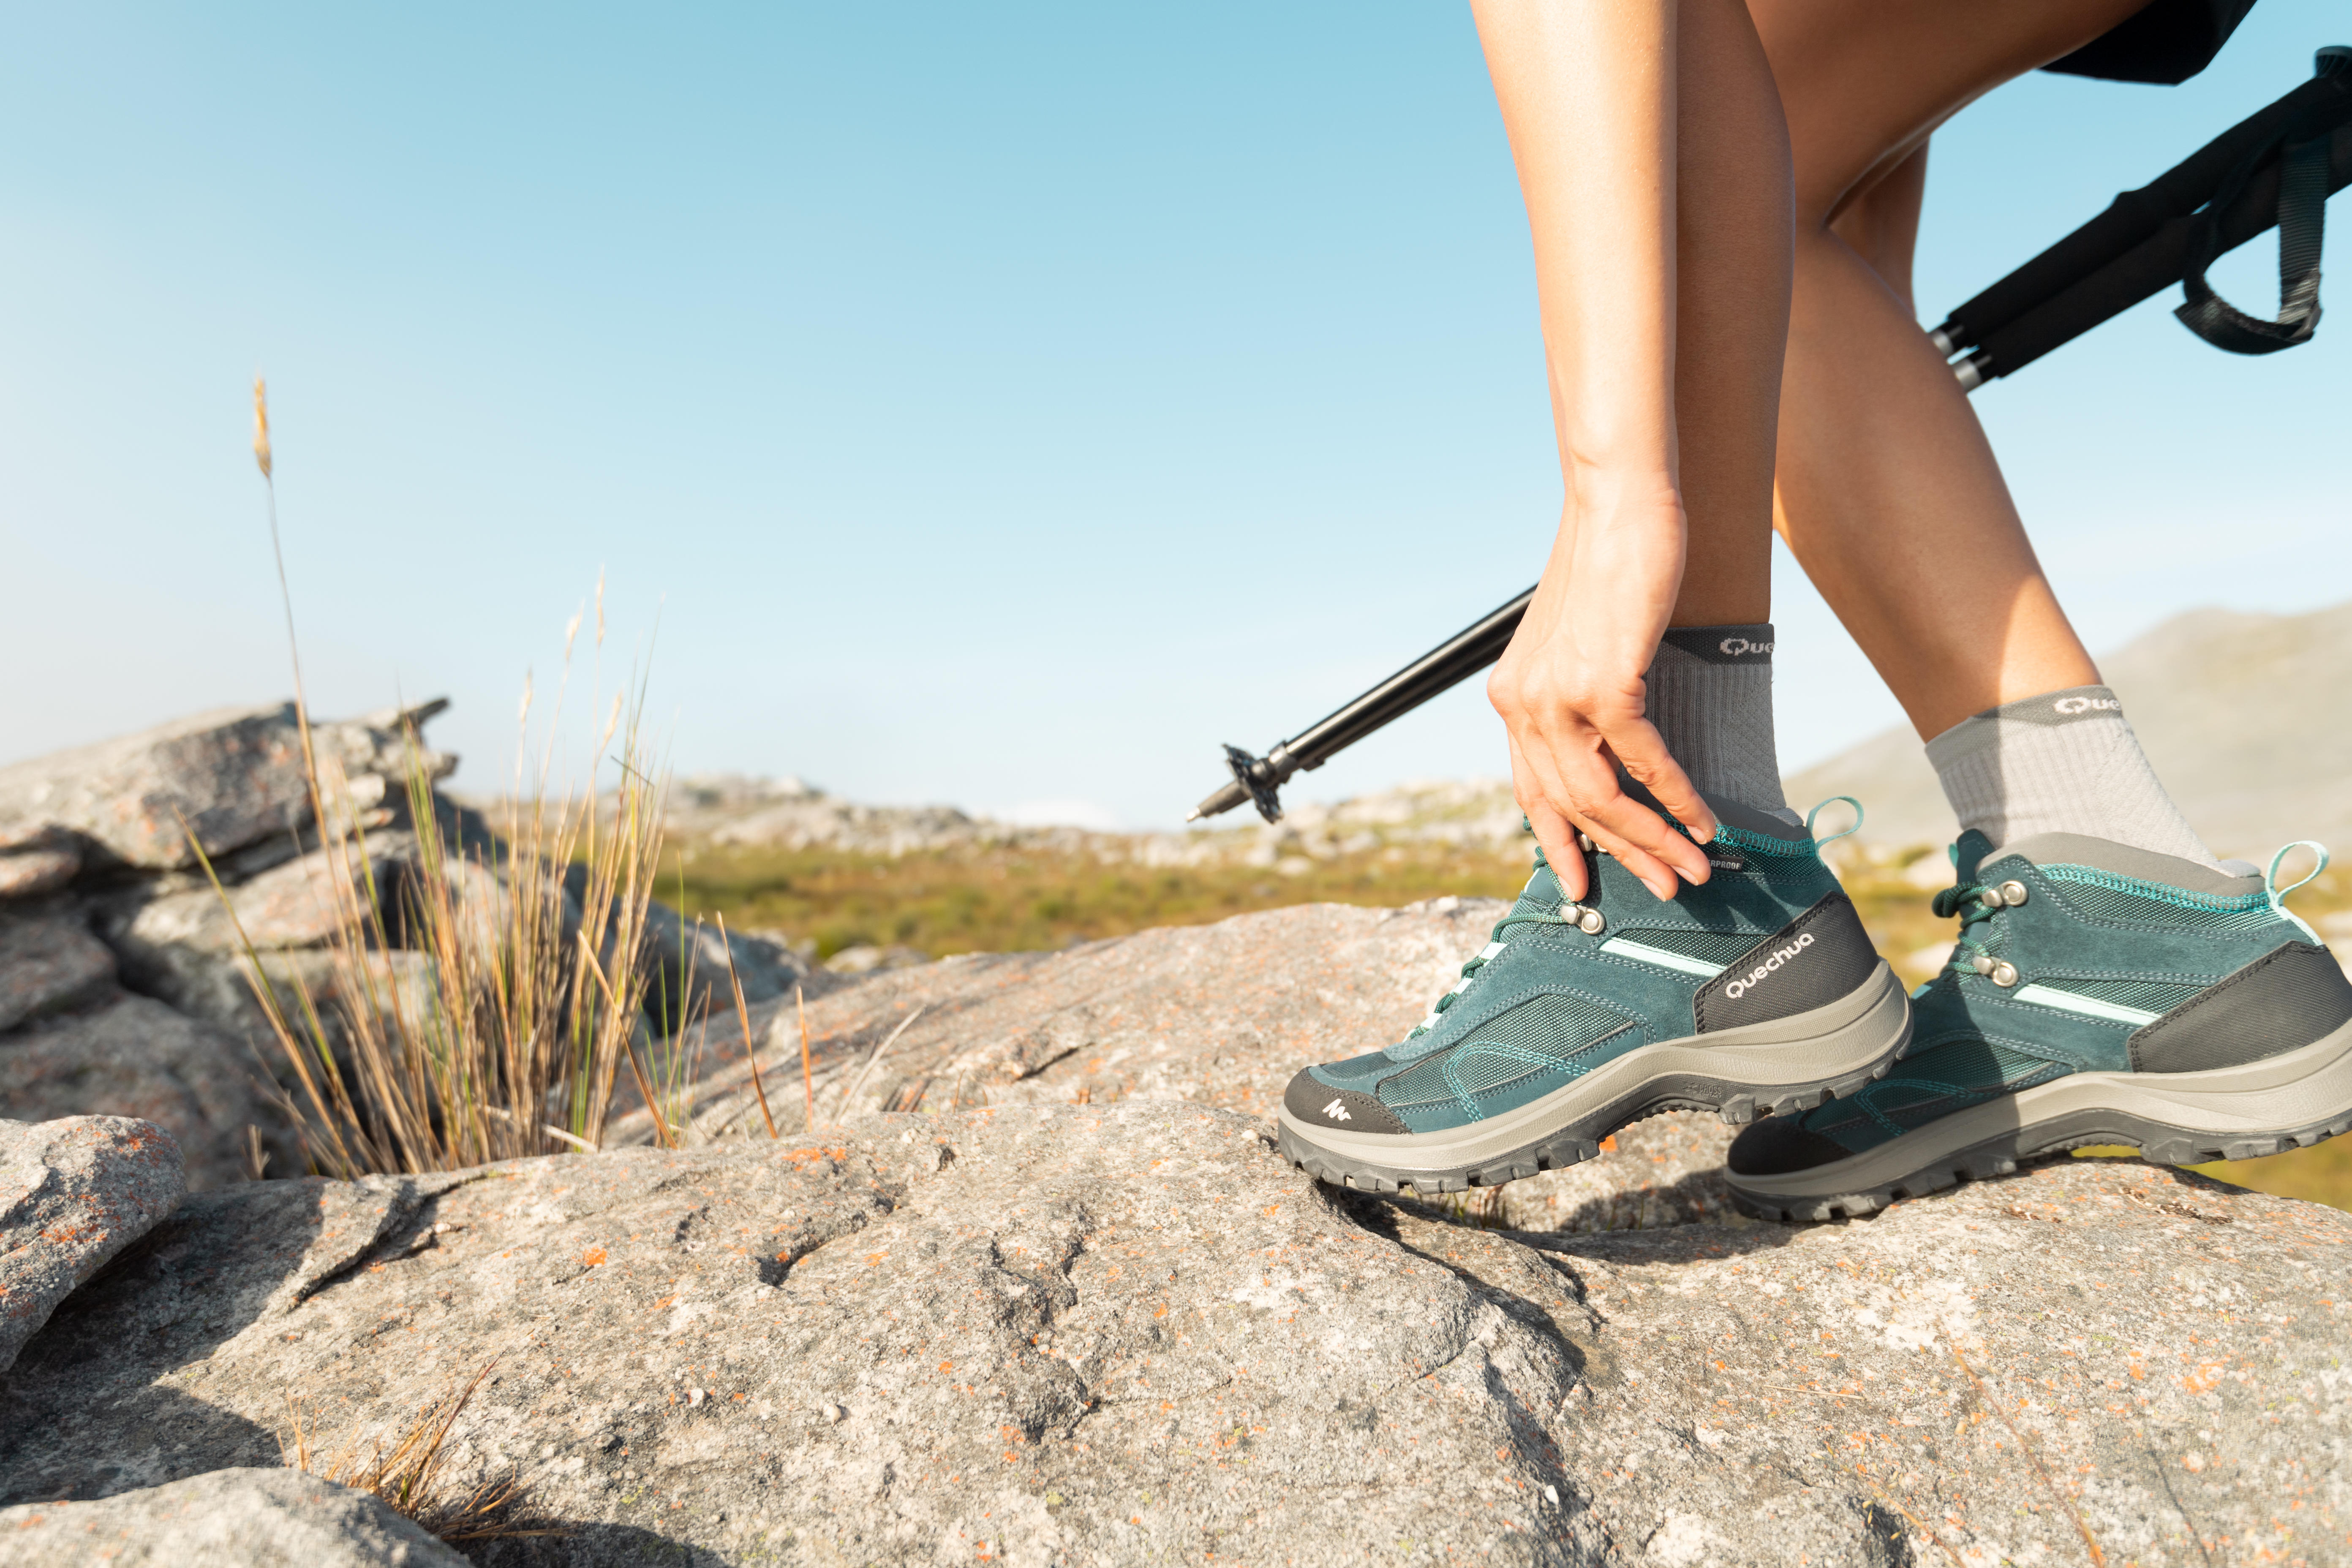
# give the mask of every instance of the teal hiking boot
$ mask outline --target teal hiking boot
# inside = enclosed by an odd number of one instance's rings
[[[1715,1110],[1734,1125],[1854,1090],[1885,1071],[1908,1036],[1908,1002],[1819,852],[1810,830],[1738,805],[1709,799],[1721,830],[1709,847],[1710,880],[1662,902],[1611,857],[1586,849],[1590,892],[1583,903],[1569,903],[1540,850],[1526,890],[1453,988],[1405,1039],[1381,1051],[1303,1070],[1289,1084],[1280,1113],[1279,1148],[1291,1162],[1326,1182],[1371,1191],[1448,1192],[1504,1182],[1594,1157],[1601,1140],[1626,1123],[1670,1108]]]
[[[1727,1156],[1729,1184],[1745,1208],[1762,1217],[1818,1220],[1872,1213],[1893,1200],[2013,1171],[2021,1159],[2089,1144],[2135,1144],[2149,1161],[2174,1165],[2267,1155],[2352,1129],[2352,984],[2309,928],[2284,911],[2275,873],[2242,877],[2094,837],[2036,834],[1999,850],[1972,830],[1955,846],[1956,886],[1935,895],[1937,913],[1961,917],[1961,937],[1948,968],[1913,994],[1915,1028],[1907,1055],[1888,1078],[1834,1105],[1756,1122],[1736,1140]]]

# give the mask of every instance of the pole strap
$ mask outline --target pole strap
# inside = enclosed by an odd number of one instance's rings
[[[2347,104],[2315,106],[2245,153],[2192,220],[2183,272],[2184,301],[2174,313],[2190,331],[2219,349],[2241,354],[2266,354],[2309,342],[2322,314],[2319,296],[2326,202],[2330,191],[2331,132],[2347,119]],[[2275,156],[2279,163],[2278,214],[2280,301],[2277,317],[2265,321],[2241,310],[2213,291],[2205,274],[2221,250],[2221,217],[2259,171]],[[2352,70],[2352,51],[2336,45],[2317,52],[2314,74],[2323,79]]]
[[[2319,294],[2325,211],[2329,173],[2329,137],[2325,132],[2300,140],[2273,142],[2242,160],[2194,222],[2183,279],[2184,301],[2174,313],[2190,331],[2219,349],[2240,354],[2267,354],[2309,342],[2322,314]],[[2263,321],[2241,310],[2215,292],[2205,276],[2219,250],[2219,217],[2264,161],[2274,153],[2282,160],[2278,209],[2280,301],[2276,318]]]

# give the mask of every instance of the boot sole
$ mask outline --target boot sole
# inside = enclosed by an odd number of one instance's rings
[[[2011,1174],[2025,1160],[2089,1145],[2135,1145],[2148,1163],[2178,1166],[2266,1156],[2352,1131],[2352,1023],[2308,1046],[2243,1066],[2180,1074],[2080,1072],[1954,1114],[1843,1161],[1776,1176],[1728,1174],[1734,1200],[1744,1212],[1759,1218],[1811,1222],[1869,1215],[1900,1198],[1923,1196],[1970,1180]]]
[[[1601,1141],[1631,1122],[1670,1110],[1712,1110],[1731,1125],[1743,1125],[1759,1116],[1808,1110],[1885,1077],[1910,1039],[1909,998],[1883,961],[1867,981],[1836,1002],[1785,1018],[1644,1046],[1613,1058],[1527,1106],[1460,1128],[1404,1136],[1346,1132],[1302,1124],[1286,1108],[1279,1112],[1278,1148],[1289,1162],[1326,1183],[1363,1191],[1445,1193],[1496,1184],[1596,1157]]]

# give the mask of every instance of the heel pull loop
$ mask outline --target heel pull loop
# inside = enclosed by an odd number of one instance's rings
[[[1843,802],[1853,808],[1854,821],[1851,826],[1826,838],[1816,838],[1814,846],[1817,853],[1829,843],[1858,832],[1864,822],[1864,808],[1856,798],[1847,795],[1835,795],[1823,800],[1811,808],[1805,818],[1805,826],[1809,834],[1812,834],[1815,818],[1830,805]]]
[[[2263,877],[2265,893],[2271,909],[2275,914],[2297,926],[2315,943],[2326,945],[2309,924],[2284,908],[2284,900],[2287,895],[2319,877],[2328,867],[2331,858],[2325,845],[2313,840],[2299,840],[2283,847],[2273,857]],[[2312,869],[2299,879],[2282,888],[2276,884],[2279,868],[2288,854],[2296,847],[2306,847],[2314,851],[2317,860]]]

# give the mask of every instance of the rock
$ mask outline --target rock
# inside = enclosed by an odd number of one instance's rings
[[[67,829],[107,858],[131,867],[170,869],[196,866],[190,833],[207,855],[219,855],[301,828],[312,819],[310,795],[293,706],[212,710],[118,739],[0,768],[0,833],[23,841],[36,834]],[[409,759],[402,726],[424,721],[446,704],[437,702],[313,728],[315,751],[342,768],[354,808],[373,808],[403,776]],[[420,750],[415,758],[432,778],[445,776],[456,759]]]
[[[1011,829],[946,806],[898,807],[865,805],[845,801],[792,779],[777,782],[725,779],[689,779],[673,788],[668,822],[673,831],[691,837],[706,834],[718,843],[764,846],[794,851],[815,847],[890,856],[1012,838],[1025,842],[1034,830]]]
[[[26,1022],[91,1001],[111,989],[116,969],[113,954],[76,921],[62,913],[22,916],[0,914],[0,1033],[16,1028]]]
[[[0,1374],[69,1292],[171,1212],[184,1194],[185,1183],[178,1144],[165,1130],[147,1121],[101,1116],[71,1118],[34,1124],[0,1121]]]
[[[818,849],[887,857],[978,847],[1082,855],[1100,861],[1164,867],[1236,863],[1278,868],[1287,859],[1304,863],[1403,845],[1447,845],[1468,849],[1496,849],[1524,864],[1530,842],[1507,780],[1423,781],[1332,805],[1297,799],[1289,802],[1283,822],[1264,826],[1208,826],[1178,834],[1113,831],[1071,826],[1007,823],[945,806],[874,806],[845,801],[794,778],[776,780],[713,775],[679,780],[671,788],[667,826],[675,837],[725,846],[759,847],[790,853]]]
[[[866,975],[878,970],[911,968],[929,963],[929,955],[917,949],[895,944],[887,948],[869,944],[858,944],[841,950],[825,962],[825,968],[836,973]]]
[[[43,1502],[0,1510],[0,1564],[43,1565],[91,1562],[176,1568],[462,1568],[467,1560],[371,1495],[297,1470],[258,1466],[222,1469],[167,1485],[119,1493],[97,1501]]]
[[[1575,1234],[1658,1228],[1700,1222],[1737,1223],[1738,1213],[1723,1174],[1723,1159],[1735,1131],[1711,1113],[1672,1111],[1633,1123],[1603,1142],[1601,1158],[1491,1188],[1433,1196],[1424,1201],[1454,1221],[1485,1227]]]
[[[341,993],[334,963],[323,950],[336,931],[336,908],[327,879],[335,865],[327,852],[315,852],[287,860],[226,891],[205,885],[168,891],[131,887],[97,901],[99,926],[119,955],[127,984],[251,1044],[273,1063],[278,1047],[247,978],[247,942],[251,942],[288,1008],[299,1009],[293,980],[299,976],[320,1002]],[[412,834],[378,831],[364,840],[380,896],[388,901],[415,845]],[[372,954],[369,961],[379,972],[425,972],[423,956],[396,951]],[[472,867],[458,867],[459,877],[493,879]],[[402,935],[396,918],[389,922],[395,940]]]
[[[142,1246],[61,1306],[0,1391],[0,1501],[86,1497],[274,1457],[291,1390],[332,1417],[324,1445],[386,1436],[496,1359],[449,1441],[457,1483],[517,1475],[530,1511],[568,1534],[482,1544],[478,1563],[625,1563],[706,1552],[718,1561],[1292,1562],[1312,1565],[1412,1558],[1748,1563],[2057,1561],[2201,1564],[2210,1541],[2242,1554],[2329,1558],[2352,1494],[2335,1385],[2352,1274],[2352,1216],[2135,1163],[2062,1159],[1847,1224],[1800,1228],[1725,1221],[1588,1237],[1479,1229],[1424,1205],[1324,1189],[1281,1162],[1258,1118],[1167,1100],[866,1117],[828,1139],[523,1161],[430,1184],[268,1183],[191,1197]]]
[[[350,964],[329,949],[337,925],[334,898],[326,879],[336,864],[327,852],[316,851],[286,858],[222,893],[208,884],[163,890],[141,885],[117,889],[92,900],[99,928],[118,954],[126,984],[244,1042],[291,1089],[276,1036],[252,988],[245,943],[250,941],[289,1019],[299,1019],[304,986],[341,1050],[343,1008],[370,1005],[367,986],[345,973]],[[395,944],[415,939],[398,914],[401,883],[414,864],[417,841],[404,829],[366,834],[363,845],[379,895],[388,905],[387,934]],[[379,998],[396,993],[415,1016],[432,990],[432,965],[425,953],[395,948],[366,952],[363,961]],[[492,919],[503,892],[491,872],[453,857],[448,871],[460,889],[460,914]]]
[[[747,1005],[790,998],[796,984],[805,985],[817,973],[794,952],[776,942],[741,932],[729,932],[723,942],[716,926],[688,921],[664,904],[650,903],[646,922],[646,952],[656,972],[646,1007],[658,1017],[670,1015],[667,998],[682,997],[686,1004],[677,1016],[686,1018],[732,1016],[733,993],[730,979],[730,953],[735,980],[742,988]]]
[[[808,994],[818,1122],[861,1111],[1044,1101],[1100,1104],[1130,1098],[1181,1098],[1270,1118],[1291,1076],[1303,1066],[1361,1053],[1399,1039],[1478,949],[1507,904],[1449,897],[1391,911],[1323,904],[1249,914],[1208,926],[1154,930],[1058,953],[990,954],[881,973],[831,995]],[[1622,1130],[1599,1161],[1440,1200],[1465,1223],[1580,1233],[1727,1218],[1733,1212],[1720,1168],[1732,1131],[1713,1116],[1674,1111]],[[694,1123],[704,1137],[763,1130],[733,1018],[718,1015],[703,1038]],[[789,1001],[751,1014],[771,1110],[781,1128],[801,1129],[806,1117],[795,1016]],[[654,1139],[632,1085],[623,1084],[608,1145]]]
[[[156,949],[188,946],[211,955],[237,955],[247,942],[263,951],[326,945],[338,927],[338,906],[331,878],[337,872],[337,856],[320,849],[289,859],[224,890],[206,885],[150,897],[134,892],[110,901],[109,937],[134,965],[157,963]],[[363,843],[381,897],[391,901],[399,868],[416,853],[414,837],[402,831],[369,834]],[[355,869],[348,873],[355,884],[361,880]]]
[[[299,826],[310,816],[297,730],[290,704],[261,709],[213,710],[131,735],[0,769],[0,820],[35,821],[72,829],[122,862],[141,867],[174,868],[195,863],[187,840],[191,831],[207,853],[222,852]]]
[[[0,899],[19,899],[35,897],[65,886],[81,868],[81,852],[71,835],[43,826],[21,823],[14,834],[0,836]]]
[[[137,1117],[169,1131],[185,1157],[188,1188],[197,1191],[241,1181],[246,1172],[247,1127],[259,1126],[267,1135],[277,1120],[257,1102],[237,1046],[216,1031],[145,996],[125,996],[94,1011],[53,1019],[0,1039],[0,1118],[36,1122],[79,1116]]]
[[[807,988],[816,1104],[821,1123],[862,1110],[1038,1101],[1099,1103],[1133,1097],[1178,1098],[1271,1116],[1291,1076],[1306,1064],[1359,1054],[1399,1039],[1480,947],[1506,904],[1447,898],[1392,911],[1320,904],[1238,916],[1210,926],[1157,929],[1064,951],[960,957],[913,968],[880,971],[824,995]],[[740,1035],[730,1009],[715,1012],[699,1039],[697,1125],[738,1131],[760,1126]],[[790,996],[751,1011],[766,1089],[780,1126],[800,1127],[804,1117],[797,1020]],[[651,1140],[651,1125],[625,1081],[608,1142]]]

